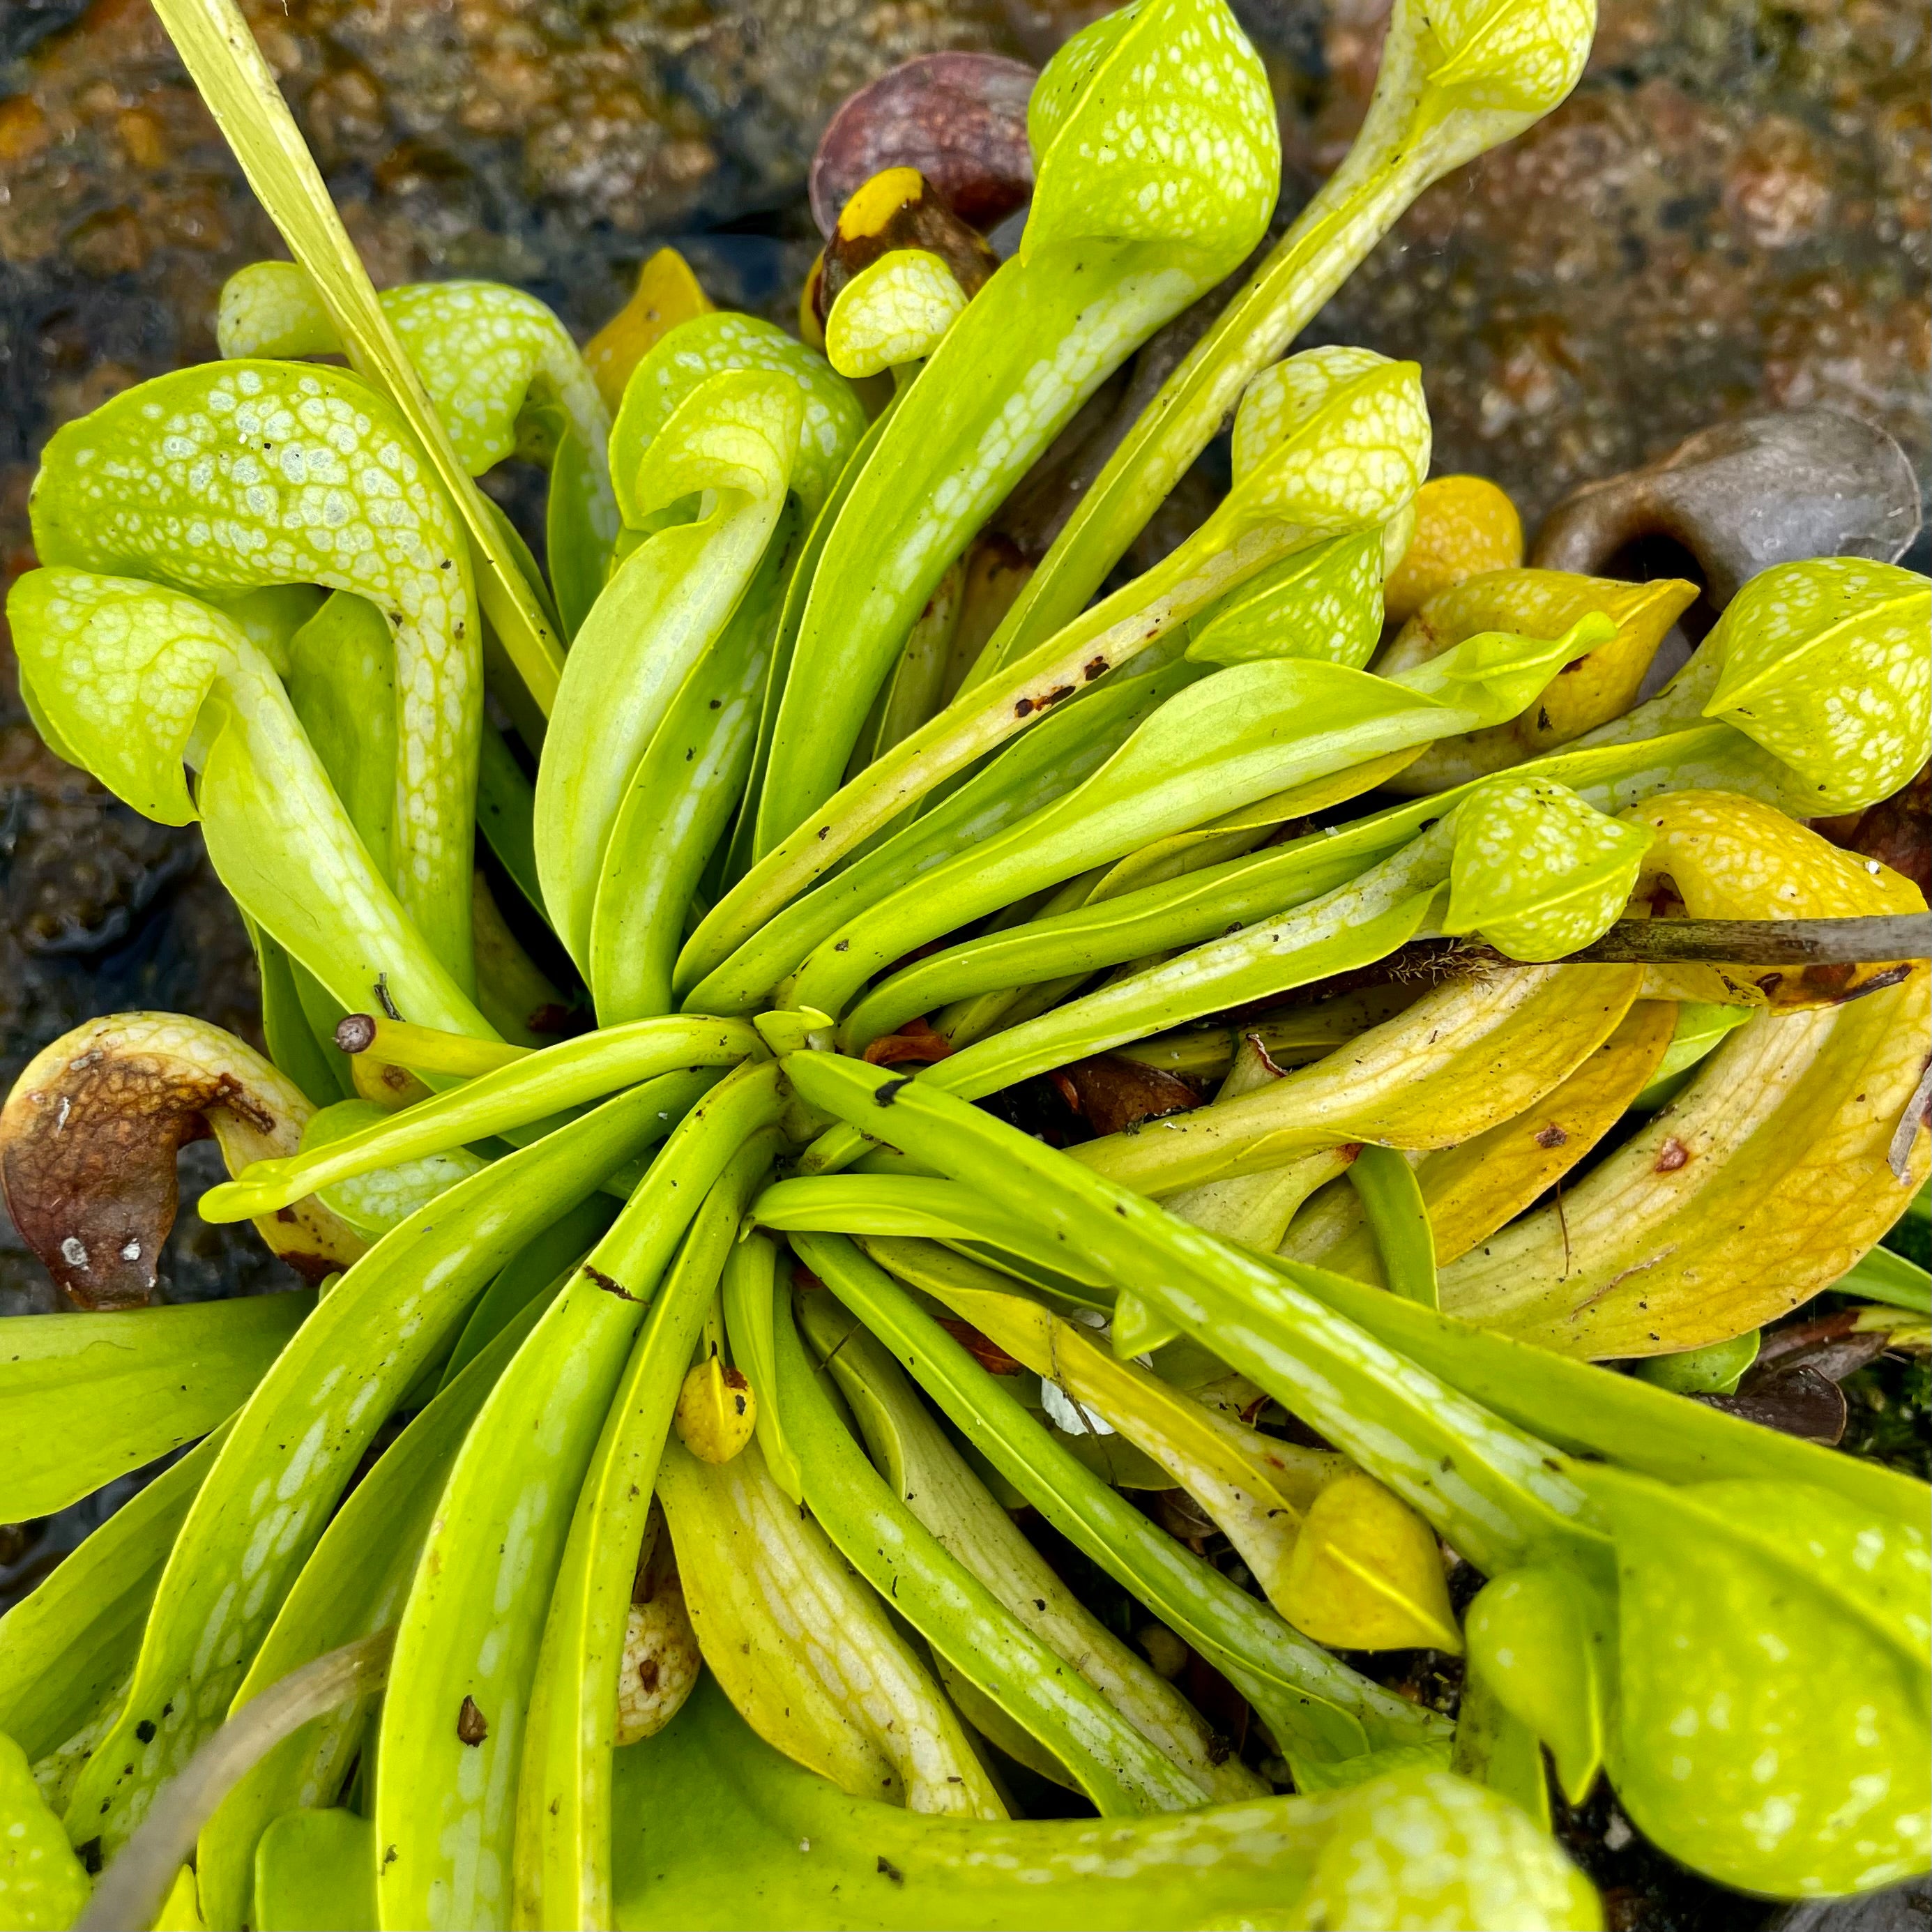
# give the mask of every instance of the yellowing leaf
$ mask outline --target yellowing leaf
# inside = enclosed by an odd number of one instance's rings
[[[995,1287],[999,1277],[928,1243],[888,1240],[868,1244],[881,1262],[905,1274],[1034,1372],[1052,1380],[1071,1400],[1100,1415],[1188,1491],[1226,1533],[1271,1600],[1276,1600],[1303,1514],[1348,1464],[1345,1459],[1276,1442],[1193,1399],[1145,1369],[1117,1358],[1092,1334],[1028,1298]]]
[[[1169,1211],[1219,1237],[1268,1252],[1276,1252],[1307,1200],[1325,1184],[1346,1174],[1354,1155],[1351,1143],[1292,1156],[1272,1168],[1186,1190],[1165,1198]],[[1138,1298],[1123,1290],[1115,1317],[1116,1345],[1124,1354],[1137,1352],[1124,1342],[1120,1306]],[[1364,1260],[1360,1280],[1380,1280],[1378,1258],[1372,1254]]]
[[[1604,614],[1616,626],[1613,636],[1551,678],[1537,700],[1510,722],[1432,746],[1390,788],[1413,795],[1436,790],[1548,752],[1625,712],[1635,701],[1646,673],[1666,632],[1698,594],[1695,584],[1666,578],[1638,585],[1552,570],[1498,569],[1471,578],[1433,597],[1412,616],[1374,668],[1388,675],[1430,659],[1463,640],[1486,630],[1502,629],[1535,637],[1556,638],[1589,612]]]
[[[1648,965],[1639,997],[1640,1000],[1667,1000],[1756,1009],[1766,1004],[1763,992],[1747,976],[1744,968],[1726,968],[1690,962]]]
[[[1909,882],[1885,866],[1838,848],[1773,807],[1738,794],[1719,791],[1675,793],[1624,814],[1655,834],[1639,890],[1667,878],[1690,917],[1770,920],[1904,913],[1924,910],[1924,898]]]
[[[1254,1092],[1162,1122],[1161,1132],[1114,1135],[1072,1149],[1072,1156],[1124,1185],[1163,1196],[1195,1184],[1276,1168],[1296,1151],[1364,1140],[1408,1149],[1454,1145],[1516,1115],[1569,1077],[1624,1018],[1642,977],[1640,967],[1581,965],[1514,970],[1488,980],[1451,982],[1433,990],[1394,1018],[1367,1030],[1340,1051]]]
[[[681,322],[714,309],[685,259],[674,248],[658,249],[642,266],[635,291],[628,302],[586,344],[583,354],[608,406],[614,412],[620,404],[630,373],[663,336]]]
[[[656,1735],[674,1718],[698,1680],[702,1660],[675,1569],[655,1578],[650,1598],[629,1606],[620,1672],[615,1742],[620,1748]]]
[[[770,1478],[755,1444],[727,1466],[707,1465],[668,1442],[658,1480],[689,1614],[706,1663],[746,1723],[769,1742],[850,1795],[923,1812],[993,1819],[1004,1814],[958,1718],[892,1622],[880,1599],[839,1556],[815,1521],[784,1496]]]
[[[1891,1224],[1927,1169],[1927,1134],[1918,1130],[1903,1184],[1886,1162],[1892,1136],[1922,1070],[1928,1016],[1926,975],[1922,967],[1906,982],[1832,1011],[1752,1018],[1701,1064],[1686,1091],[1553,1205],[1503,1228],[1441,1272],[1443,1310],[1570,1354],[1626,1357],[1696,1348],[1763,1325],[1838,1279]]]
[[[722,1364],[714,1353],[687,1373],[676,1406],[674,1420],[678,1436],[698,1459],[716,1466],[729,1462],[745,1448],[755,1428],[758,1410],[755,1395],[742,1371]]]
[[[1425,1154],[1417,1171],[1435,1238],[1438,1268],[1445,1266],[1526,1208],[1569,1172],[1619,1120],[1652,1074],[1672,1035],[1673,1004],[1641,1000],[1570,1077],[1522,1112],[1457,1145]],[[1358,1214],[1350,1232],[1324,1248],[1298,1244],[1295,1256],[1359,1280],[1379,1282],[1379,1257]]]
[[[1432,1532],[1409,1506],[1370,1476],[1358,1472],[1343,1475],[1319,1493],[1307,1514],[1292,1554],[1278,1606],[1288,1619],[1315,1640],[1337,1647],[1367,1650],[1426,1647],[1460,1654],[1462,1645],[1448,1595],[1441,1553]]]
[[[1928,1007],[1927,969],[1917,965],[1904,980],[1833,1008],[1750,1018],[1702,1061],[1685,1090],[1555,1205],[1516,1221],[1441,1271],[1444,1310],[1574,1355],[1629,1357],[1698,1348],[1762,1326],[1840,1277],[1896,1219],[1932,1158],[1922,1127],[1910,1138],[1903,1179],[1888,1164],[1892,1138],[1922,1074]],[[1770,807],[1730,794],[1675,794],[1631,813],[1657,834],[1646,872],[1672,881],[1692,917],[1816,917],[1917,910],[1920,895],[1898,875],[1841,850]]]
[[[185,1864],[181,1867],[154,1924],[152,1932],[206,1932],[206,1923],[201,1911],[195,1869]]]
[[[1521,518],[1508,495],[1496,484],[1479,476],[1456,475],[1433,478],[1418,492],[1414,502],[1415,527],[1406,550],[1388,577],[1384,589],[1384,613],[1388,621],[1405,624],[1432,598],[1472,577],[1520,567],[1524,551]]]

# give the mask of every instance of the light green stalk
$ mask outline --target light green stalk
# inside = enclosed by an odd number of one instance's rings
[[[1562,787],[1513,776],[1489,781],[1406,848],[1348,884],[1283,916],[1121,977],[1097,991],[984,1040],[920,1072],[920,1084],[974,1099],[1040,1072],[1207,1013],[1240,1006],[1384,957],[1433,920],[1443,932],[1482,934],[1501,949],[1529,958],[1558,957],[1606,930],[1627,903],[1648,841],[1596,812]],[[807,1170],[822,1172],[847,1163],[860,1149],[850,1131],[829,1132],[807,1153]],[[1226,1169],[1185,1168],[1176,1147],[1171,1172],[1163,1166],[1161,1192],[1221,1178]],[[1209,1139],[1222,1114],[1210,1108],[1169,1129],[1164,1138]],[[1265,1102],[1264,1094],[1232,1103],[1246,1114]],[[1239,1172],[1268,1164],[1258,1158]],[[1316,1136],[1289,1145],[1319,1144]]]
[[[1168,698],[1198,679],[1199,671],[1178,663],[1104,684],[1076,710],[1060,710],[1002,750],[959,789],[780,911],[694,986],[677,986],[686,1010],[701,1012],[750,1011],[764,1004],[780,981],[855,914],[998,836],[1092,775]]]
[[[788,1054],[786,1074],[808,1100],[846,1119],[874,1124],[914,1157],[969,1184],[992,1208],[1024,1218],[1136,1293],[1284,1402],[1418,1508],[1472,1560],[1492,1575],[1546,1549],[1586,1561],[1604,1548],[1583,1496],[1569,1478],[1548,1469],[1540,1444],[1424,1376],[1401,1373],[1399,1360],[1254,1256],[1231,1249],[1140,1197],[944,1092],[826,1054]],[[1008,1163],[996,1185],[991,1180],[1000,1160]]]
[[[1360,350],[1330,346],[1308,351],[1262,374],[1242,400],[1234,438],[1234,487],[1200,529],[1147,574],[1084,613],[1022,662],[953,704],[880,758],[777,842],[702,921],[680,957],[678,985],[696,985],[805,889],[948,779],[1112,671],[1150,652],[1156,663],[1180,647],[1176,628],[1270,562],[1334,534],[1383,524],[1407,505],[1427,470],[1430,434],[1418,368]],[[800,688],[800,662],[795,658],[788,690]]]
[[[1022,1622],[1085,1679],[1143,1736],[1186,1773],[1196,1788],[1190,1804],[1259,1796],[1266,1790],[1174,1687],[1089,1612],[986,1490],[917,1399],[904,1370],[874,1337],[823,1295],[807,1296],[799,1316],[851,1408],[873,1459],[920,1521]],[[1011,1754],[1041,1760],[1040,1748],[1009,1720],[992,1734]],[[977,1693],[979,1708],[966,1706],[970,1720],[997,1722],[1004,1715]],[[1071,1774],[1049,1757],[1035,1766],[1064,1784]],[[938,1258],[970,1270],[974,1265],[937,1249]]]
[[[996,1466],[1059,1530],[1228,1676],[1260,1714],[1286,1751],[1310,1764],[1345,1762],[1384,1744],[1427,1743],[1440,1723],[1351,1672],[1160,1530],[1064,1448],[892,1280],[838,1234],[795,1234],[793,1244],[813,1270],[890,1350]],[[826,1060],[830,1055],[792,1055],[788,1064]]]
[[[648,1106],[628,1094],[463,1184],[383,1239],[344,1275],[281,1354],[237,1418],[175,1544],[149,1619],[126,1707],[77,1785],[75,1800],[112,1852],[140,1822],[156,1792],[220,1723],[256,1652],[365,1449],[399,1400],[455,1330],[481,1288],[535,1232],[556,1218],[646,1142],[655,1126]]]
[[[230,1714],[289,1673],[339,1645],[372,1635],[396,1622],[431,1525],[438,1498],[465,1433],[502,1371],[563,1281],[554,1274],[404,1430],[338,1510],[296,1580],[236,1694]],[[262,1834],[278,1818],[298,1808],[327,1807],[336,1799],[368,1732],[370,1700],[356,1699],[306,1726],[255,1763],[202,1828],[196,1844],[196,1890],[208,1932],[235,1932],[254,1922],[256,1850]]]
[[[839,1014],[861,986],[893,960],[1004,905],[1202,821],[1354,766],[1521,710],[1554,672],[1602,639],[1609,622],[1586,620],[1563,638],[1544,644],[1490,634],[1431,662],[1426,680],[1406,673],[1392,681],[1322,662],[1280,658],[1229,667],[1171,697],[1098,772],[1068,794],[862,911],[813,952],[790,987],[788,1003]]]
[[[1596,26],[1594,0],[1514,0],[1445,8],[1396,0],[1368,115],[1347,158],[1148,407],[1087,492],[987,648],[981,676],[1013,668],[1076,615],[1220,427],[1256,373],[1281,355],[1417,196],[1434,181],[1531,127],[1566,98],[1582,72]]]
[[[754,756],[759,704],[767,680],[786,582],[796,554],[795,512],[788,508],[768,543],[753,582],[712,648],[692,666],[640,758],[618,809],[597,884],[590,945],[589,976],[600,1023],[606,1027],[674,1010],[671,972],[698,884],[743,792]]]
[[[1196,1782],[1124,1718],[1099,1690],[1024,1621],[929,1528],[867,1460],[815,1378],[819,1366],[808,1358],[787,1310],[777,1320],[778,1397],[784,1408],[788,1436],[797,1444],[808,1506],[848,1560],[905,1618],[952,1668],[1070,1771],[1104,1816],[1190,1808],[1202,1796]]]
[[[1611,1777],[1636,1822],[1674,1856],[1724,1882],[1795,1898],[1889,1883],[1932,1853],[1931,1759],[1924,1714],[1932,1687],[1922,1500],[1915,1521],[1846,1507],[1834,1490],[1752,1478],[1674,1487],[1613,1466],[1573,1460],[1465,1397],[1332,1310],[1352,1284],[1228,1248],[968,1105],[824,1053],[788,1055],[787,1075],[808,1100],[849,1120],[888,1120],[894,1144],[1006,1208],[1064,1234],[1157,1310],[1274,1394],[1400,1493],[1492,1578],[1545,1571],[1590,1640],[1570,1653],[1616,1658],[1615,1675],[1572,1672],[1557,1688],[1566,1714],[1602,1698],[1616,1712]],[[1501,1652],[1489,1660],[1496,1694],[1526,1722],[1534,1706],[1516,1696]],[[1362,1292],[1420,1323],[1439,1319],[1397,1298]]]
[[[536,857],[547,906],[560,936],[587,971],[598,877],[631,776],[687,675],[725,627],[748,586],[782,512],[802,422],[796,388],[782,376],[765,370],[726,370],[712,376],[688,397],[652,442],[647,494],[634,500],[642,515],[697,494],[709,508],[697,520],[662,528],[625,559],[586,619],[567,660],[538,775],[535,822]]]
[[[752,584],[790,494],[809,520],[838,478],[863,423],[856,399],[823,362],[768,323],[712,312],[671,329],[632,373],[610,440],[613,486],[626,527],[618,565],[572,644],[538,774],[535,832],[538,871],[554,925],[580,966],[588,968],[597,890],[606,850],[632,777],[686,679],[711,651]]]
[[[627,1618],[662,1454],[692,1351],[737,1239],[742,1211],[782,1144],[769,1126],[751,1133],[708,1192],[640,1328],[580,1492],[547,1616],[531,1694],[516,1800],[514,1923],[530,1927],[600,1928],[610,1922],[610,1781]]]
[[[912,382],[847,502],[816,572],[776,724],[755,841],[761,856],[794,832],[836,792],[873,702],[913,622],[976,530],[1099,385],[1142,340],[1233,268],[1259,238],[1279,185],[1279,141],[1262,66],[1221,0],[1144,0],[1088,26],[1060,49],[1035,86],[1028,117],[1037,180],[1021,248],[966,306]]]
[[[524,1128],[626,1088],[697,1070],[728,1066],[764,1052],[755,1030],[745,1022],[679,1018],[640,1021],[561,1042],[422,1101],[362,1130],[282,1161],[254,1162],[234,1180],[208,1190],[199,1205],[203,1219],[218,1222],[270,1213],[319,1190],[358,1175]]]
[[[374,1814],[386,1854],[378,1890],[386,1925],[438,1928],[502,1926],[512,1911],[516,1790],[544,1625],[580,1490],[635,1335],[680,1240],[712,1185],[776,1112],[776,1070],[770,1064],[737,1070],[693,1109],[651,1166],[611,1228],[541,1321],[493,1390],[456,1460],[402,1613],[381,1721]],[[466,1698],[478,1718],[459,1732]]]
[[[243,909],[350,1011],[374,1004],[379,981],[412,1021],[489,1040],[496,1036],[468,998],[469,863],[463,861],[464,973],[457,974],[376,871],[266,658],[226,616],[191,598],[145,582],[56,567],[28,573],[16,582],[8,604],[24,676],[50,742],[145,815],[176,825],[200,819],[214,868]],[[183,766],[198,777],[191,794]]]
[[[267,362],[240,362],[191,368],[137,386],[58,431],[46,446],[30,506],[37,553],[44,564],[148,579],[194,594],[292,584],[318,584],[367,597],[386,618],[395,640],[398,710],[393,874],[401,904],[459,986],[469,986],[471,843],[482,704],[481,635],[468,548],[458,516],[409,430],[387,400],[346,371]]]

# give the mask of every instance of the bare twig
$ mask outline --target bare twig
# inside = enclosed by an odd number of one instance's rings
[[[1729,920],[1678,918],[1622,920],[1593,944],[1568,956],[1576,962],[1682,963],[1806,964],[1880,962],[1932,958],[1932,913],[1781,920]]]
[[[1700,964],[1808,967],[1900,962],[1932,958],[1932,913],[1785,920],[1743,920],[1663,918],[1622,920],[1594,942],[1563,957],[1558,963]],[[1429,983],[1526,965],[1480,941],[1437,938],[1414,940],[1367,968],[1317,984],[1318,998],[1349,984],[1390,981]]]
[[[200,1748],[181,1773],[162,1789],[144,1820],[105,1872],[75,1932],[140,1932],[155,1922],[182,1864],[191,1856],[200,1830],[233,1787],[266,1753],[304,1724],[356,1694],[380,1687],[386,1677],[395,1632],[388,1628],[324,1654],[268,1687],[233,1715]]]
[[[1888,1162],[1892,1172],[1902,1185],[1909,1180],[1911,1154],[1919,1127],[1928,1124],[1929,1111],[1932,1111],[1932,1060],[1929,1062],[1904,1112],[1888,1147]]]

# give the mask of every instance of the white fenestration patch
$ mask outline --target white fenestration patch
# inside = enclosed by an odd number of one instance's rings
[[[400,898],[428,934],[466,932],[474,762],[482,702],[480,639],[466,543],[454,508],[390,404],[350,373],[286,363],[204,364],[142,386],[58,433],[48,447],[34,504],[35,539],[44,562],[153,580],[178,590],[207,593],[307,582],[360,594],[385,614],[395,638],[400,745],[393,880]]]

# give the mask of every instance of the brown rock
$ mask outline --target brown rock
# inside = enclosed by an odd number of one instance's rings
[[[1822,158],[1807,130],[1785,116],[1772,114],[1751,130],[1726,170],[1723,193],[1724,209],[1749,241],[1762,248],[1781,248],[1817,234],[1831,207],[1832,198]]]
[[[1543,523],[1530,560],[1540,567],[1614,576],[1640,574],[1628,567],[1638,546],[1660,541],[1688,554],[1714,608],[1722,609],[1748,578],[1775,564],[1816,556],[1858,556],[1891,562],[1903,553],[1919,529],[1918,488],[1905,454],[1884,430],[1836,411],[1810,409],[1751,416],[1698,432],[1650,465],[1581,488],[1557,506]]]
[[[133,208],[123,206],[85,218],[68,232],[66,245],[69,259],[86,274],[97,278],[138,273],[147,263],[149,240]]]
[[[12,167],[32,159],[44,150],[52,139],[52,132],[44,112],[31,95],[17,95],[0,103],[0,166]]]

